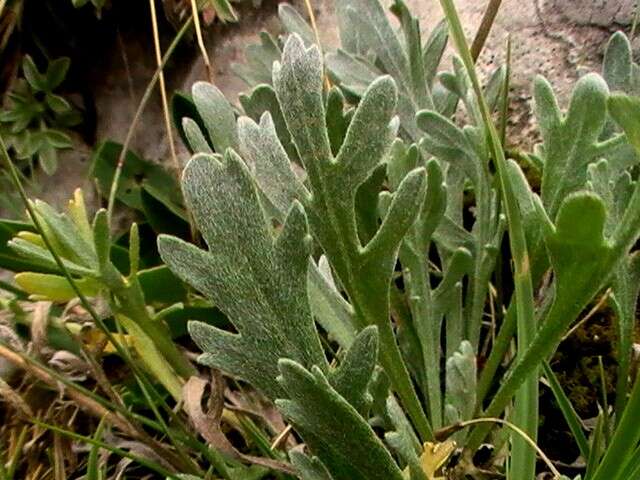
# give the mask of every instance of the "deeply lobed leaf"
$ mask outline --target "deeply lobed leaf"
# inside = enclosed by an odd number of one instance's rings
[[[187,165],[183,177],[185,199],[209,248],[205,251],[176,238],[165,236],[159,237],[159,250],[164,261],[182,279],[204,294],[228,316],[239,332],[233,334],[199,322],[190,323],[189,330],[193,338],[205,353],[199,358],[201,362],[246,380],[273,399],[282,397],[285,393],[276,381],[278,359],[288,358],[307,366],[316,365],[325,370],[326,362],[313,322],[307,301],[306,284],[309,250],[305,214],[298,202],[292,206],[280,234],[275,239],[259,201],[258,194],[245,164],[233,151],[228,151],[223,159],[208,155],[197,155]]]

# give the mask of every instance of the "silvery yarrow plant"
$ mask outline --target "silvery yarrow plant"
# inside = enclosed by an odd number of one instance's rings
[[[640,410],[640,387],[630,379],[632,313],[638,297],[636,255],[629,253],[640,234],[640,193],[633,172],[637,162],[640,101],[627,95],[635,92],[637,73],[627,38],[617,33],[608,46],[603,75],[588,74],[577,82],[566,113],[559,108],[551,86],[542,77],[534,81],[534,98],[542,142],[526,159],[543,174],[540,194],[533,192],[519,164],[506,158],[491,118],[504,92],[503,68],[481,89],[452,2],[442,0],[458,53],[452,73],[434,74],[446,40],[446,24],[422,47],[417,21],[400,1],[393,5],[406,37],[399,39],[376,0],[339,1],[342,48],[323,59],[297,17],[286,10],[292,33],[282,48],[263,37],[275,60],[271,78],[240,99],[247,116],[236,117],[234,109],[215,86],[200,82],[193,87],[193,100],[201,122],[184,118],[182,127],[194,153],[181,179],[185,200],[207,247],[201,248],[171,236],[159,237],[159,251],[170,269],[224,312],[237,330],[233,333],[194,321],[188,325],[192,337],[203,352],[199,362],[245,381],[273,401],[307,447],[289,453],[301,479],[430,479],[440,472],[458,445],[463,455],[447,474],[479,478],[486,473],[473,464],[472,455],[488,437],[495,417],[504,417],[519,430],[493,430],[492,443],[509,442],[511,478],[535,478],[536,452],[523,435],[536,442],[539,377],[545,374],[557,398],[566,400],[547,362],[574,321],[597,294],[611,287],[619,332],[620,367],[611,435],[589,441],[571,408],[562,409],[588,466],[586,479],[626,478],[638,469],[640,432],[631,427]],[[513,263],[513,300],[506,302],[504,318],[483,370],[476,371],[489,290],[500,254],[502,262]],[[469,123],[461,128],[450,119],[459,103]],[[369,77],[350,78],[356,66],[371,68]],[[324,335],[339,348],[334,356],[320,341]],[[503,379],[495,376],[506,355],[510,364]],[[517,354],[507,356],[514,335]],[[500,253],[508,239],[510,255]],[[326,89],[326,71],[334,86]]]

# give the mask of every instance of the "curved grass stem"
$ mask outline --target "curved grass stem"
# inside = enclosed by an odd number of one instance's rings
[[[128,130],[118,159],[111,186],[108,201],[107,212],[110,225],[118,188],[128,149],[130,145],[137,126],[140,120],[157,82],[159,80],[162,70],[174,52],[176,48],[191,26],[194,18],[190,17],[177,33],[161,60],[142,97]]]
[[[467,43],[453,0],[441,0],[441,4],[449,24],[450,32],[470,79],[479,105],[484,127],[494,159],[504,206],[508,222],[510,246],[514,262],[514,275],[518,337],[518,355],[522,357],[536,332],[530,262],[521,215],[513,189],[508,177],[508,168],[501,140],[491,118],[474,65],[474,59]],[[527,375],[527,379],[517,393],[514,418],[517,424],[532,438],[536,439],[538,418],[537,407],[538,372],[536,368]],[[535,471],[535,452],[527,442],[523,442],[520,437],[515,437],[513,441],[511,476],[524,480],[533,478]],[[496,13],[501,1],[492,1]]]

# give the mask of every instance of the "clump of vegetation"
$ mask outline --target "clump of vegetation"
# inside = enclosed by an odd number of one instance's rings
[[[401,24],[400,38],[377,0],[339,0],[340,49],[322,54],[312,28],[289,5],[279,7],[287,35],[281,40],[263,34],[260,44],[247,49],[249,63],[237,70],[253,88],[240,98],[241,114],[214,85],[200,81],[172,104],[176,126],[193,155],[181,176],[182,196],[175,195],[171,176],[114,144],[104,144],[96,153],[92,171],[111,201],[90,220],[80,191],[63,214],[44,202],[28,200],[4,141],[1,154],[29,213],[29,222],[2,221],[1,266],[16,272],[0,325],[0,357],[6,362],[0,392],[12,407],[55,441],[48,452],[52,472],[107,479],[128,469],[132,476],[153,473],[161,478],[242,480],[264,478],[316,480],[538,478],[603,480],[635,478],[640,472],[640,393],[634,349],[640,266],[635,246],[640,236],[640,184],[636,178],[640,147],[640,99],[636,96],[638,66],[633,62],[629,38],[617,32],[607,46],[603,70],[578,79],[566,109],[560,108],[551,85],[542,77],[533,80],[535,114],[542,140],[533,152],[507,156],[508,67],[501,67],[482,86],[452,0],[441,0],[446,19],[422,42],[418,20],[400,0],[390,8]],[[566,338],[580,331],[582,313],[607,303],[615,326],[615,365],[600,363],[588,375],[599,408],[588,429],[558,378],[552,358]],[[560,465],[538,440],[541,390],[551,394],[582,461]],[[93,427],[87,431],[28,400],[29,386],[11,380],[16,368],[25,370],[49,393],[61,385]],[[0,478],[12,478],[33,468],[18,460],[30,431],[25,428],[0,458]],[[110,225],[114,198],[139,212],[144,220],[119,239]],[[91,445],[85,458],[65,459],[61,449],[62,438]],[[452,71],[439,71],[442,55],[449,39],[456,48]],[[532,189],[521,162],[538,173],[540,189]]]
[[[48,174],[54,173],[57,168],[57,150],[72,147],[72,140],[64,130],[77,125],[82,121],[81,113],[62,96],[55,93],[66,77],[70,64],[69,58],[64,57],[51,61],[44,72],[39,71],[32,58],[28,55],[23,58],[22,71],[24,77],[17,81],[12,91],[8,96],[10,104],[0,115],[0,121],[6,125],[3,135],[8,146],[13,148],[17,159],[23,161],[37,160],[44,171]]]

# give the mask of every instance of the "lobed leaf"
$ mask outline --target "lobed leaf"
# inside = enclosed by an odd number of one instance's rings
[[[568,111],[564,118],[560,118],[553,95],[545,81],[541,79],[537,80],[534,95],[536,103],[536,115],[539,119],[544,142],[544,164],[541,197],[544,205],[553,220],[562,201],[567,195],[583,186],[586,180],[586,166],[594,160],[595,147],[602,132],[606,121],[608,88],[603,79],[594,73],[581,78],[574,89]]]
[[[332,387],[326,377],[318,367],[312,367],[310,371],[293,361],[282,359],[279,364],[282,388],[287,394],[288,399],[281,399],[276,402],[283,415],[292,423],[303,438],[310,449],[324,464],[334,480],[402,480],[402,474],[389,454],[371,428],[355,409]]]
[[[192,90],[193,100],[200,115],[203,120],[214,148],[215,152],[223,154],[227,148],[232,148],[237,150],[238,144],[235,115],[232,107],[219,89],[213,85],[206,82],[198,82],[193,85]]]
[[[259,200],[257,190],[244,163],[233,151],[228,151],[222,162],[213,156],[197,155],[188,163],[183,176],[183,188],[186,200],[210,251],[205,251],[173,237],[159,236],[159,249],[162,258],[177,276],[204,294],[227,315],[237,330],[237,334],[226,332],[200,322],[190,322],[189,327],[190,334],[205,353],[200,358],[201,362],[245,379],[272,399],[282,397],[284,393],[276,381],[278,359],[289,358],[308,366],[317,365],[326,370],[326,361],[311,316],[306,293],[306,283],[309,251],[305,213],[297,201],[292,206],[280,234],[274,239]]]

